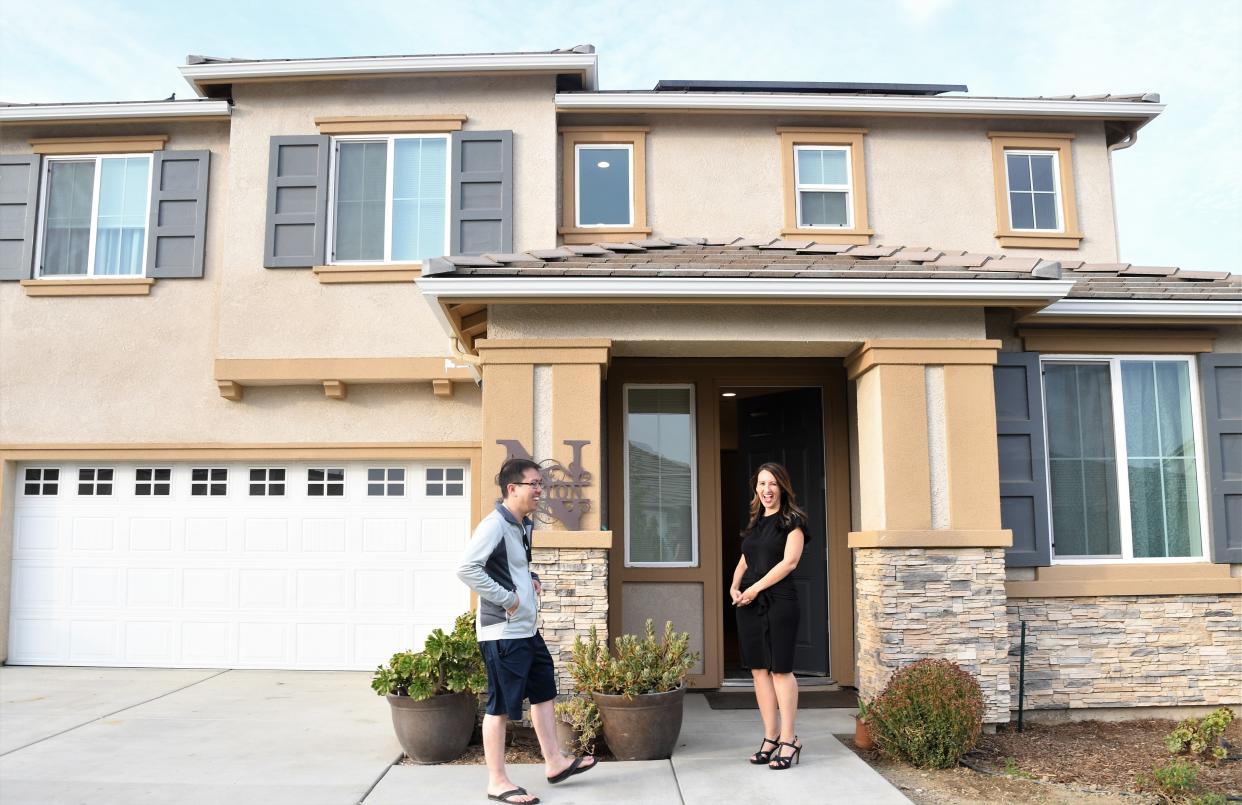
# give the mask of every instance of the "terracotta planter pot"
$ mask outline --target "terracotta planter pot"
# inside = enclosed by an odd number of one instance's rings
[[[604,735],[608,745],[617,760],[642,760],[667,759],[671,757],[682,726],[685,689],[684,684],[679,689],[663,693],[637,695],[628,699],[620,695],[593,693],[592,697],[601,715]]]
[[[855,745],[860,749],[869,751],[875,748],[875,744],[870,731],[868,723],[863,719],[855,716],[856,722],[854,740]]]
[[[473,693],[454,693],[416,701],[407,696],[388,695],[394,728],[400,744],[407,755],[416,763],[425,764],[443,763],[460,757],[467,747],[477,719],[478,699]]]
[[[556,720],[556,731],[559,745],[564,753],[571,755],[576,755],[576,734],[572,725],[564,721]]]

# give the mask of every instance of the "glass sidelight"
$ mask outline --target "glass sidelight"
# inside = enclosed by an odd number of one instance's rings
[[[635,385],[624,386],[624,502],[626,515],[625,566],[684,567],[698,565],[697,505],[694,385]]]

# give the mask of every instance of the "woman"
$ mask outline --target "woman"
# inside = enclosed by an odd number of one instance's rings
[[[778,463],[762,463],[751,484],[754,489],[748,526],[743,532],[742,554],[734,573],[730,593],[735,606],[742,666],[751,670],[765,734],[760,749],[749,758],[752,764],[767,763],[772,770],[784,770],[800,760],[801,745],[795,733],[798,687],[792,670],[799,611],[797,596],[790,574],[798,564],[804,546],[806,515],[797,505],[787,470]]]

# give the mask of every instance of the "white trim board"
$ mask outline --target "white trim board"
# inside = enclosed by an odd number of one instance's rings
[[[1108,318],[1135,317],[1171,318],[1230,318],[1242,321],[1242,301],[1218,300],[1191,300],[1157,299],[1152,300],[1075,298],[1071,299],[1062,299],[1032,315],[1037,318],[1078,317],[1082,316]]]
[[[108,119],[158,117],[185,118],[230,116],[231,104],[224,100],[200,101],[188,101],[49,104],[37,104],[0,107],[0,122]]]

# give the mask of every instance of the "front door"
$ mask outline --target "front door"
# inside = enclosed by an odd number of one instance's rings
[[[825,484],[821,401],[820,388],[804,388],[744,398],[738,401],[738,438],[739,468],[744,476],[741,488],[747,488],[758,466],[766,462],[778,462],[788,470],[799,505],[808,513],[809,520],[807,537],[802,557],[792,576],[798,595],[801,612],[793,667],[797,673],[824,675],[828,673],[827,630],[828,604],[825,523]],[[742,507],[748,507],[750,498],[741,495]],[[742,523],[747,522],[748,512],[742,512]]]

